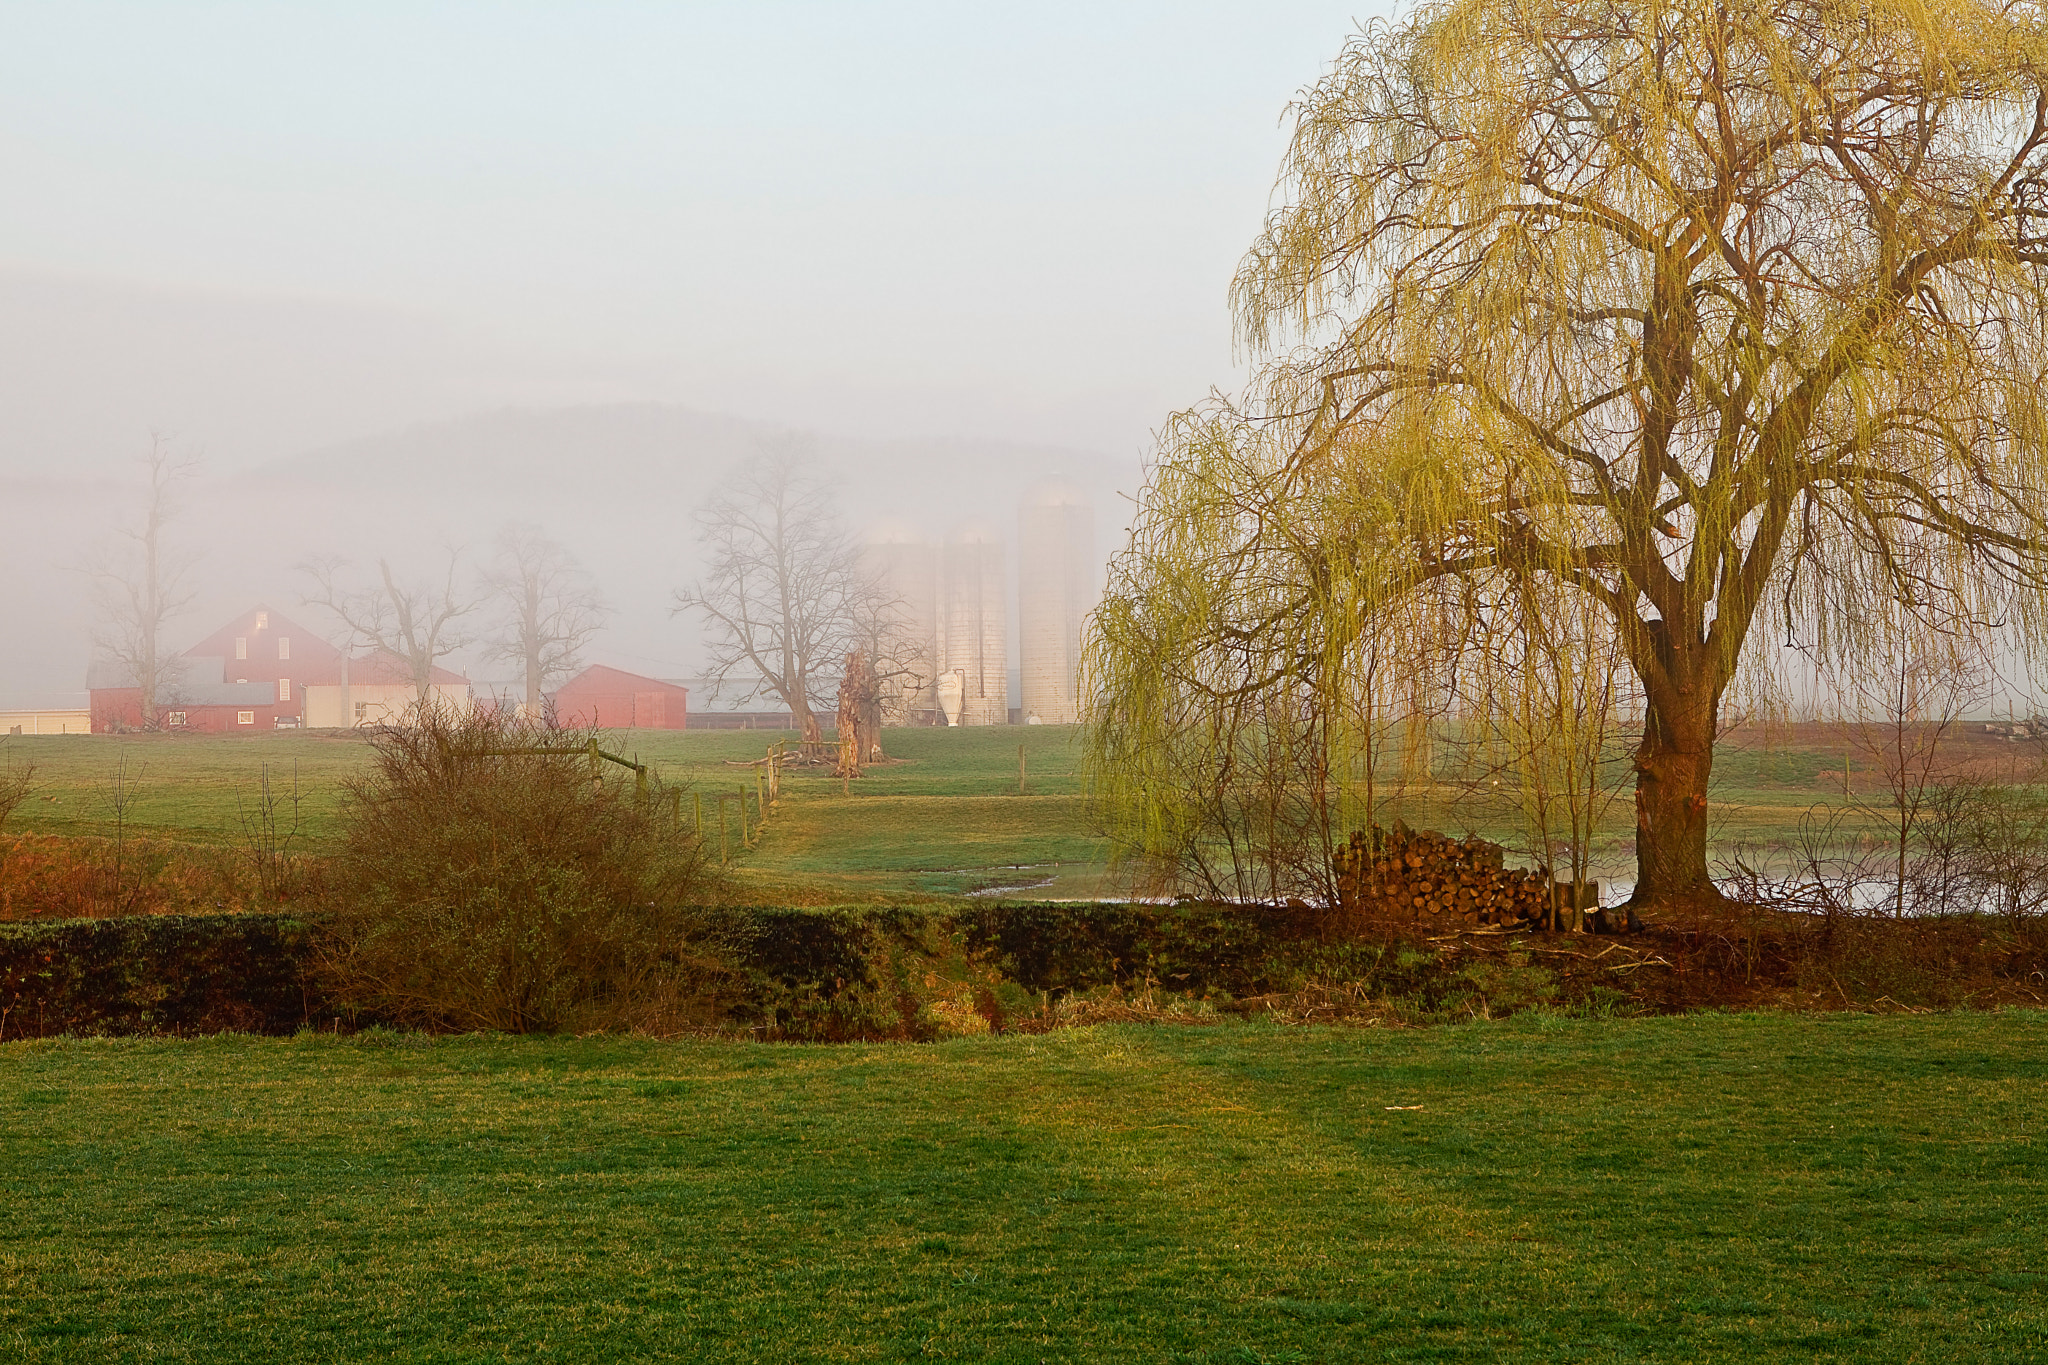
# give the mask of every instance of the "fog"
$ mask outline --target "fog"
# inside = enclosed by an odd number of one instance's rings
[[[194,556],[194,602],[167,634],[177,648],[259,602],[322,629],[296,565],[317,554],[428,571],[454,546],[480,557],[506,521],[536,522],[584,561],[618,612],[585,658],[662,676],[691,676],[700,658],[696,623],[668,615],[667,595],[698,571],[689,512],[716,477],[771,439],[799,432],[843,482],[852,525],[888,516],[939,537],[963,517],[983,517],[1013,539],[1018,494],[1052,472],[1089,491],[1104,553],[1114,547],[1152,432],[1170,411],[1241,380],[1224,301],[1231,272],[1269,205],[1288,98],[1326,66],[1365,11],[1333,3],[992,7],[921,5],[171,7],[86,5],[14,9],[0,68],[0,163],[11,192],[0,236],[0,706],[81,705],[93,618],[84,565],[134,513],[153,431],[203,461],[170,540]]]

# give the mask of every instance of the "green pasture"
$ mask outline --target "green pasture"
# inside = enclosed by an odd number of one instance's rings
[[[891,759],[845,785],[825,767],[785,767],[781,800],[750,848],[742,843],[736,806],[727,803],[728,845],[740,883],[757,896],[785,899],[856,899],[955,894],[990,886],[1031,886],[1036,894],[1097,895],[1106,888],[1107,845],[1088,830],[1082,809],[1077,732],[1072,726],[891,730],[885,736]],[[368,771],[370,744],[360,735],[307,732],[256,737],[142,736],[58,736],[0,738],[0,762],[34,763],[37,789],[9,827],[24,832],[106,836],[116,829],[116,792],[126,791],[125,829],[129,834],[224,846],[244,842],[266,769],[274,791],[301,793],[301,851],[323,852],[337,839],[344,781]],[[607,748],[646,763],[703,798],[707,835],[716,839],[719,794],[746,794],[750,830],[758,821],[756,761],[778,740],[797,748],[793,733],[758,731],[621,731],[606,737]],[[1019,748],[1024,756],[1023,793],[1019,792]]]
[[[794,901],[896,899],[1003,887],[1047,898],[1110,895],[1121,889],[1108,877],[1108,844],[1091,830],[1081,794],[1079,733],[1074,727],[906,728],[885,732],[891,760],[846,785],[822,767],[785,769],[782,800],[751,845],[742,844],[736,809],[727,802],[728,843],[736,876],[751,896]],[[215,845],[242,844],[265,770],[280,793],[295,781],[302,798],[300,851],[321,852],[336,839],[344,779],[365,772],[371,753],[362,736],[310,732],[244,737],[150,736],[61,736],[0,738],[0,764],[33,762],[39,787],[11,825],[26,832],[106,835],[115,829],[117,791],[126,789],[128,833]],[[1813,809],[1824,813],[1840,800],[1844,745],[1809,741],[1778,745],[1726,744],[1717,759],[1713,817],[1716,840],[1724,847],[1782,839]],[[778,740],[795,747],[795,734],[763,731],[621,731],[605,742],[703,796],[708,835],[717,836],[717,795],[747,793],[750,833],[755,823],[756,761]],[[1521,836],[1500,810],[1480,811],[1448,784],[1407,793],[1408,819],[1457,834],[1473,830],[1515,846]],[[1597,876],[1633,875],[1633,807],[1625,791],[1610,808],[1594,848]],[[1019,747],[1023,750],[1023,792],[1019,791]]]
[[[803,1046],[396,1035],[0,1044],[0,1358],[18,1362],[599,1361],[1857,1361],[2048,1361],[2048,1286],[2040,1219],[2048,1194],[2048,1015],[2004,1013],[1934,1017],[1701,1016],[1610,1022],[1533,1017],[1420,1031],[1128,1026],[915,1045]]]

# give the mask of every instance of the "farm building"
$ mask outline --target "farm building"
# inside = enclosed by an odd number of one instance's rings
[[[341,653],[316,635],[266,607],[257,606],[171,659],[158,697],[159,722],[164,728],[205,733],[254,733],[303,725],[303,681],[333,669]],[[142,691],[131,671],[119,663],[97,659],[87,673],[92,727],[98,734],[142,727]]]
[[[238,617],[172,659],[158,697],[159,723],[164,729],[203,733],[256,733],[309,726],[375,725],[399,719],[415,697],[409,672],[397,657],[377,652],[350,660],[331,644],[266,607],[256,607]],[[131,671],[117,663],[99,659],[90,666],[88,684],[93,732],[106,734],[142,727],[142,691]],[[468,705],[467,680],[445,669],[434,670],[434,693],[457,705]]]
[[[56,707],[0,710],[0,735],[48,735],[89,733],[91,729],[91,713],[89,709]]]
[[[404,659],[387,651],[375,651],[344,660],[337,655],[336,663],[324,676],[305,685],[305,723],[312,728],[360,728],[400,723],[417,702],[417,692],[409,666]],[[473,701],[471,687],[465,676],[438,666],[431,671],[430,696],[440,706],[463,710]]]
[[[1050,479],[1031,490],[1020,504],[1019,568],[1020,706],[1024,723],[1071,724],[1079,720],[1082,710],[1079,682],[1084,624],[1095,607],[1099,591],[1099,563],[1094,550],[1094,512],[1085,495],[1073,485]]]
[[[676,684],[601,665],[591,665],[552,694],[558,723],[571,728],[592,725],[611,728],[686,729],[688,689]]]

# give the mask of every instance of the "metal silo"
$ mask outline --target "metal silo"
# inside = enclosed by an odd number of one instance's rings
[[[860,552],[863,569],[877,579],[894,605],[888,611],[896,620],[898,638],[882,642],[881,652],[892,656],[880,661],[889,675],[884,684],[884,724],[922,723],[935,720],[939,708],[934,689],[938,672],[940,622],[939,549],[902,523],[889,521],[868,528]]]
[[[1008,722],[1007,575],[1002,541],[986,523],[968,522],[958,529],[942,549],[939,587],[940,609],[939,670],[941,674],[958,669],[963,679],[962,725],[1000,725]]]
[[[1025,723],[1070,724],[1081,719],[1078,683],[1082,629],[1096,603],[1098,565],[1094,556],[1094,510],[1080,490],[1060,480],[1049,480],[1033,488],[1021,501],[1019,511],[1019,601],[1021,706]]]

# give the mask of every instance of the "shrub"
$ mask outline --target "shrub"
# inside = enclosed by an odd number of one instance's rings
[[[380,1016],[423,1027],[519,1032],[635,1028],[668,1031],[710,1018],[715,990],[728,974],[729,949],[708,906],[717,900],[719,879],[696,836],[682,823],[676,789],[592,770],[589,735],[478,709],[462,716],[429,710],[375,737],[376,758],[370,775],[346,784],[343,849],[330,865],[326,890],[331,913],[323,938],[324,971],[339,996]]]
[[[0,746],[0,753],[4,753],[5,763],[0,765],[0,830],[3,830],[8,820],[34,789],[35,765],[31,762],[17,760],[10,746]]]
[[[277,1034],[330,1022],[336,1017],[305,974],[311,933],[306,923],[281,915],[163,915],[0,924],[0,1040],[55,1034],[197,1034],[231,1031]]]

